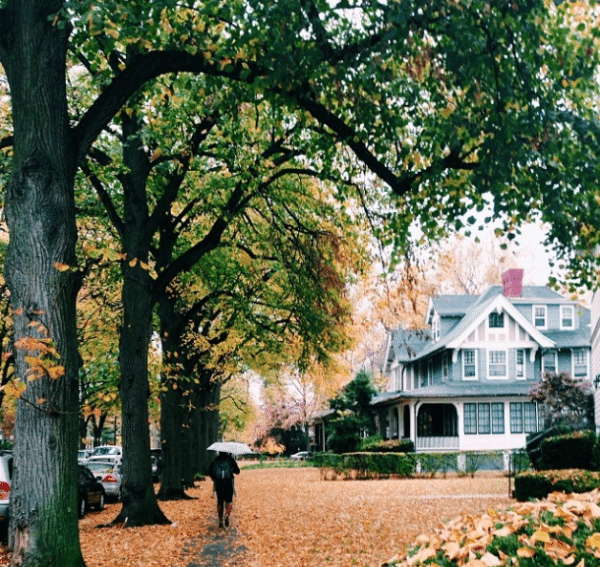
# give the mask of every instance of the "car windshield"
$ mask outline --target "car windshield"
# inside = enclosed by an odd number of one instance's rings
[[[95,473],[99,473],[112,472],[115,466],[114,464],[106,462],[94,462],[87,465],[90,470]]]
[[[118,448],[114,447],[102,447],[100,448],[96,448],[93,453],[94,456],[101,455],[110,455],[119,454]]]

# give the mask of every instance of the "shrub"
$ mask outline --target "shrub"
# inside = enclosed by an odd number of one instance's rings
[[[315,456],[314,463],[321,471],[321,479],[343,477],[347,479],[354,478],[358,479],[379,478],[393,476],[407,477],[413,475],[415,468],[415,461],[412,456],[401,453],[382,453],[354,452],[341,455],[329,453],[322,453]]]
[[[568,469],[583,469],[590,470],[592,460],[593,450],[596,440],[595,432],[589,431],[578,431],[548,438],[543,440],[540,447],[541,456],[538,462],[538,469],[543,470]]]
[[[531,471],[518,474],[515,478],[515,498],[519,501],[525,501],[531,499],[541,499],[553,492],[582,493],[590,491],[596,488],[600,485],[600,473],[596,472],[576,469],[568,470],[543,471]]]
[[[364,452],[393,453],[410,453],[414,452],[414,445],[413,441],[409,439],[396,440],[382,440],[380,436],[376,435],[363,440],[359,446],[359,451]]]

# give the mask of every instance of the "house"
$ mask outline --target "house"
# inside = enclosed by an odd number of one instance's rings
[[[448,451],[508,451],[525,446],[527,434],[543,429],[544,415],[528,393],[545,372],[567,372],[582,380],[591,380],[591,345],[590,311],[579,304],[545,287],[521,286],[522,270],[511,270],[503,286],[493,286],[480,296],[455,295],[434,297],[430,300],[425,321],[430,331],[418,336],[399,329],[389,335],[386,368],[389,379],[388,391],[376,396],[372,403],[377,411],[380,433],[384,439],[399,438],[412,439],[417,452]]]

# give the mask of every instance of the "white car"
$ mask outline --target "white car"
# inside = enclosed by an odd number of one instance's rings
[[[307,451],[302,451],[290,456],[291,461],[292,460],[296,460],[300,461],[309,460],[313,457],[313,452]]]
[[[122,447],[114,445],[106,445],[104,446],[99,446],[94,448],[90,456],[91,457],[117,456],[122,457]]]
[[[2,450],[0,453],[0,520],[4,520],[9,517],[10,507],[10,495],[13,471],[13,456],[11,451]]]
[[[91,458],[86,464],[86,466],[92,473],[97,480],[101,483],[104,488],[106,496],[120,499],[121,495],[121,490],[122,480],[120,468],[120,462],[116,462],[113,460],[103,460]]]

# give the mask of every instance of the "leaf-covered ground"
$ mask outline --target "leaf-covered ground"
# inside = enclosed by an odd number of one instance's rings
[[[215,499],[211,498],[212,486],[208,480],[188,492],[195,500],[161,503],[161,507],[173,524],[132,529],[96,527],[111,521],[118,512],[118,504],[111,505],[102,513],[91,513],[80,521],[81,544],[87,567],[224,567],[228,566],[265,567],[379,566],[396,553],[413,543],[419,534],[430,532],[444,521],[460,516],[486,513],[491,508],[504,508],[513,502],[508,497],[507,479],[503,476],[467,478],[348,481],[322,481],[316,469],[289,469],[242,470],[236,481],[237,494],[230,529],[218,530]]]

